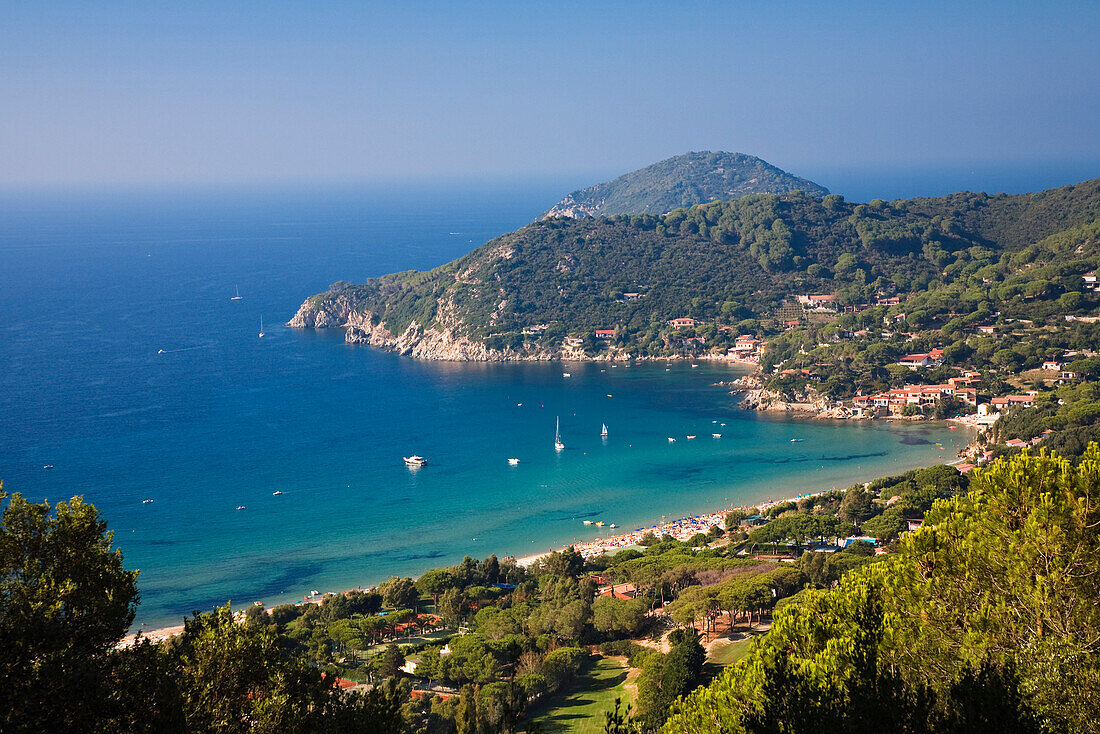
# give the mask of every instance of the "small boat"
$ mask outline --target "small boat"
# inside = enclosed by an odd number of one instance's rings
[[[261,607],[263,607],[263,603],[260,601],[255,601],[254,604],[254,606]]]
[[[602,527],[606,524],[602,521],[598,521],[594,524],[599,527]]]
[[[688,435],[685,437],[689,440],[692,440],[696,438],[696,435]]]
[[[696,368],[700,365],[692,363],[691,366],[692,368]]]
[[[414,455],[407,457],[402,457],[407,466],[414,467],[421,467],[426,465],[427,461],[425,458],[418,455]]]
[[[272,493],[274,497],[275,496],[278,496],[283,494],[284,493],[280,490],[277,490]]]
[[[242,505],[241,506],[237,506],[236,509],[238,511],[246,509],[246,506]]]
[[[583,523],[585,525],[591,525],[593,521],[589,520],[584,520]]]
[[[567,378],[571,377],[571,373],[565,372],[562,373],[563,378]]]
[[[711,433],[712,437],[717,439],[722,437],[722,434],[720,433]]]
[[[520,460],[517,458],[508,458],[507,460],[509,465],[510,465],[514,466],[519,464]]]
[[[608,436],[608,429],[606,425],[607,424],[602,424],[601,436],[605,437]]]
[[[239,292],[239,286],[235,286],[236,290],[236,295],[230,298],[230,300],[234,301],[243,299]]]
[[[144,499],[143,501],[142,499],[142,504],[148,504],[153,503],[154,500],[152,499]]]
[[[672,443],[676,442],[676,439],[672,437],[668,437],[668,442]]]
[[[50,464],[46,464],[48,465],[43,465],[43,469],[47,470],[50,469],[54,468],[54,465]]]
[[[560,418],[556,416],[556,425],[554,446],[555,450],[560,452],[566,448],[564,443],[561,441],[560,430]]]
[[[262,315],[260,318],[260,328],[259,335],[258,333],[259,338],[263,338],[265,335],[263,328]]]
[[[615,528],[618,526],[614,523],[612,523],[608,526],[611,528]]]
[[[160,349],[158,350],[158,354],[164,354],[166,350]]]
[[[800,438],[793,438],[789,440],[791,441],[789,442],[800,442],[804,440]]]

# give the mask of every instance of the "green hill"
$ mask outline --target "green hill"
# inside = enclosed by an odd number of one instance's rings
[[[953,298],[940,309],[975,309],[980,301],[1046,303],[1055,311],[1064,292],[1083,290],[1080,275],[1098,265],[1094,246],[1072,232],[1100,220],[1100,178],[1075,185],[1024,195],[959,193],[943,197],[851,204],[836,195],[815,198],[799,192],[751,196],[653,215],[545,219],[497,238],[457,260],[430,271],[409,271],[372,279],[361,285],[342,284],[305,302],[290,325],[300,327],[349,326],[348,340],[369,343],[425,358],[444,359],[552,358],[560,355],[566,336],[584,340],[568,356],[592,356],[612,350],[639,355],[666,355],[681,350],[683,336],[704,336],[708,349],[721,348],[730,335],[723,324],[764,337],[782,330],[776,320],[800,293],[836,294],[838,306],[872,303],[884,296],[915,297],[949,288]],[[707,326],[679,331],[664,322],[686,316],[707,322]],[[1086,289],[1075,302],[1077,309],[1092,309],[1096,294]],[[595,329],[615,329],[614,338],[595,340]]]
[[[780,194],[800,190],[813,196],[824,196],[828,190],[811,181],[796,177],[756,157],[738,153],[714,152],[691,152],[670,158],[603,183],[571,193],[548,211],[544,217],[564,216],[578,218],[586,216],[606,216],[641,213],[662,214],[678,208],[761,193]]]

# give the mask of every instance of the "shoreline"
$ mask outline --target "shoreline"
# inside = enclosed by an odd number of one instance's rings
[[[836,487],[827,489],[809,490],[792,493],[788,490],[786,495],[775,499],[770,498],[750,504],[731,504],[725,507],[682,516],[676,519],[645,526],[584,542],[571,542],[537,553],[521,556],[505,555],[500,558],[514,558],[517,564],[525,568],[555,552],[560,552],[572,546],[587,559],[637,545],[637,541],[647,533],[654,533],[658,537],[667,534],[678,540],[686,540],[700,532],[706,533],[713,524],[724,529],[725,514],[732,510],[754,507],[762,512],[776,505],[819,495],[844,488]],[[119,645],[132,645],[138,634],[155,642],[167,640],[183,631],[183,624],[173,624],[128,632]],[[376,585],[352,587],[339,592],[329,591],[307,595],[295,599],[263,606],[268,609],[285,604],[320,604],[326,594],[341,593],[356,589],[361,591]],[[963,460],[956,457],[953,461],[938,462],[950,465],[959,464]],[[252,603],[235,608],[234,613],[242,613]],[[933,464],[922,464],[902,471],[937,465]],[[861,481],[868,482],[878,478],[874,476]],[[425,568],[421,573],[431,569]]]

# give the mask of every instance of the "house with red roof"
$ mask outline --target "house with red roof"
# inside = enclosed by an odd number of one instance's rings
[[[944,360],[944,352],[940,349],[936,348],[931,350],[927,353],[919,353],[906,355],[897,364],[908,368],[914,371],[921,368],[934,368],[943,364]]]

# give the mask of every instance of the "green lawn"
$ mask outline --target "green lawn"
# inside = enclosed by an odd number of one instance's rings
[[[611,658],[598,658],[589,663],[575,682],[564,695],[559,694],[550,697],[531,712],[532,720],[539,722],[547,734],[558,733],[594,734],[603,732],[604,712],[613,710],[615,698],[622,698],[624,707],[630,698],[623,685],[628,671]]]
[[[753,637],[749,637],[742,640],[732,642],[728,641],[719,641],[712,647],[708,662],[722,666],[727,666],[736,662],[745,656],[752,641]]]

